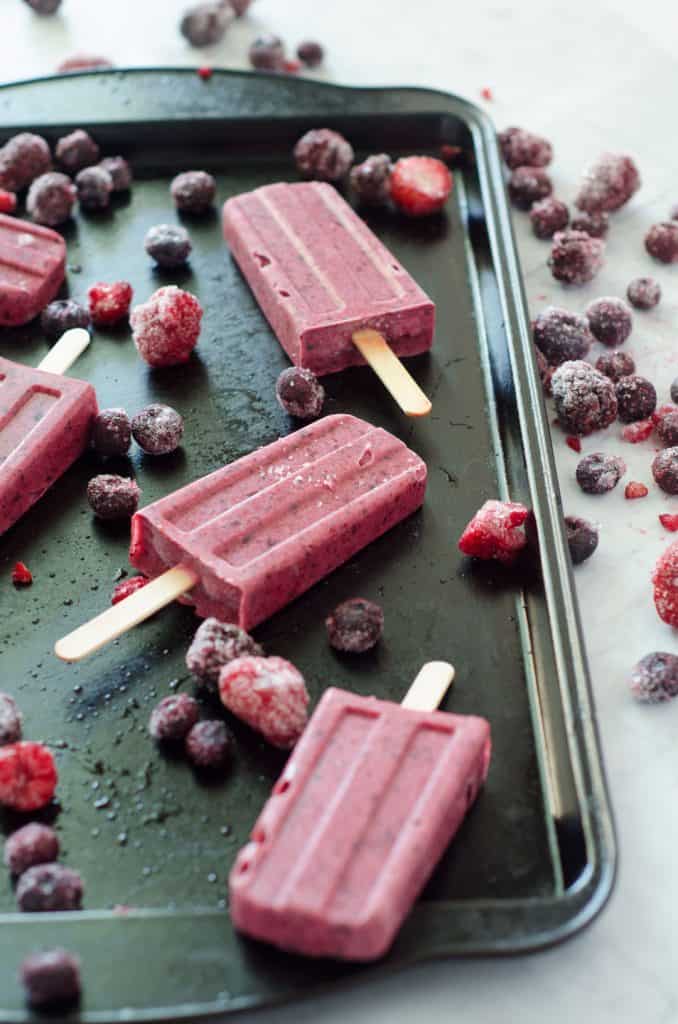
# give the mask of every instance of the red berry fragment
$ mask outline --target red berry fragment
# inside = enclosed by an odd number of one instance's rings
[[[623,460],[616,456],[610,456],[600,452],[590,454],[581,459],[576,468],[576,481],[585,493],[597,495],[609,492],[614,488],[626,471],[626,466]]]
[[[133,292],[129,282],[119,281],[110,284],[99,282],[91,286],[88,291],[89,308],[92,321],[96,326],[106,326],[118,322],[128,314]]]
[[[530,209],[529,216],[535,236],[543,240],[552,238],[555,232],[562,230],[567,226],[569,219],[569,211],[566,204],[552,196],[547,197],[534,203]]]
[[[114,605],[125,599],[142,588],[150,582],[145,576],[137,575],[121,581],[114,588],[111,599],[111,604]]]
[[[632,671],[631,678],[631,691],[637,700],[647,703],[658,703],[667,701],[678,695],[678,656],[670,653],[660,652],[654,652],[642,658],[636,665]]]
[[[654,429],[654,424],[652,418],[648,418],[650,419],[637,421],[626,425],[622,431],[622,438],[629,443],[639,443],[647,439],[652,433]]]
[[[512,126],[499,133],[498,138],[499,143],[505,163],[512,170],[522,166],[533,167],[542,167],[547,165],[552,161],[553,149],[549,140],[519,127]]]
[[[199,715],[199,706],[196,700],[185,694],[178,694],[169,696],[160,701],[152,711],[149,722],[149,733],[154,740],[161,741],[174,741],[184,739],[188,733],[197,722]]]
[[[584,284],[593,279],[603,265],[603,256],[605,249],[605,244],[601,239],[593,238],[584,232],[572,230],[566,230],[555,234],[548,264],[554,278],[568,284]]]
[[[18,586],[27,586],[31,585],[33,581],[33,577],[31,572],[23,562],[19,561],[15,565],[12,572],[12,582]]]
[[[294,148],[294,157],[298,171],[304,178],[335,182],[345,177],[354,161],[354,151],[347,139],[339,133],[330,129],[321,128],[308,131],[298,140]]]
[[[45,806],[53,797],[58,779],[56,767],[51,752],[41,743],[23,741],[0,747],[0,803],[19,811],[33,811]]]
[[[484,560],[495,559],[505,564],[511,564],[527,543],[524,526],[529,513],[527,508],[520,503],[488,500],[476,513],[466,527],[458,543],[459,548],[464,554]]]
[[[355,653],[362,653],[374,647],[383,634],[384,616],[382,608],[374,602],[361,598],[354,598],[343,602],[335,608],[325,621],[329,641],[332,647],[341,651]]]
[[[575,452],[580,453],[582,449],[581,441],[579,437],[573,436],[568,436],[566,439],[566,443],[569,448]]]
[[[638,170],[634,162],[629,156],[604,153],[585,173],[583,181],[575,201],[578,208],[589,212],[614,211],[624,205],[639,188],[641,183]]]
[[[507,186],[510,199],[515,207],[522,210],[529,210],[532,204],[550,195],[553,190],[551,178],[543,168],[537,167],[522,166],[514,169],[509,178]]]
[[[282,70],[288,74],[298,74],[300,71],[302,66],[300,61],[291,59],[287,59],[283,61]]]
[[[559,424],[566,433],[583,436],[608,426],[613,422],[617,414],[617,399],[613,382],[589,364],[580,360],[564,362],[554,373],[552,379],[552,389]]]
[[[175,286],[167,286],[157,290],[146,302],[135,307],[130,317],[135,345],[142,358],[151,366],[169,366],[186,362],[198,340],[203,312],[202,308],[195,296]]]
[[[595,365],[597,370],[615,382],[619,381],[622,377],[630,375],[634,373],[636,368],[635,361],[629,352],[613,350],[603,353],[597,360]]]
[[[582,359],[587,355],[594,340],[586,318],[561,308],[550,306],[538,314],[533,323],[533,334],[535,345],[545,356],[550,366],[557,366],[567,361]]]
[[[109,59],[102,56],[86,54],[76,54],[60,63],[56,69],[57,73],[66,73],[80,71],[111,69],[114,65]]]
[[[635,481],[631,481],[626,486],[624,494],[625,498],[631,500],[642,498],[648,495],[649,491],[645,484]]]
[[[658,282],[649,277],[640,277],[631,281],[627,289],[627,297],[632,305],[636,308],[643,310],[647,310],[652,308],[657,305],[661,297],[661,288]]]
[[[653,460],[651,468],[655,481],[662,490],[666,493],[674,495],[678,494],[678,446],[672,446],[664,449],[657,454]]]
[[[672,626],[678,626],[678,540],[669,546],[658,559],[653,573],[654,599],[656,609],[659,616],[663,621]]]
[[[80,959],[62,948],[56,948],[51,950],[32,953],[21,962],[20,975],[28,1003],[33,1007],[48,1009],[64,1007],[77,1001],[81,995]]]
[[[0,188],[0,213],[7,214],[11,214],[15,212],[17,205],[17,198],[15,193]]]
[[[482,98],[487,101],[492,101],[494,97],[491,87],[486,86],[481,89],[480,93]]]
[[[213,73],[213,69],[209,66],[202,66],[197,68],[197,73],[199,77],[203,80],[207,81],[212,77]]]
[[[18,876],[35,865],[57,861],[60,845],[58,837],[54,830],[48,826],[37,822],[32,822],[13,832],[5,842],[4,853],[4,862],[14,876]]]
[[[663,527],[670,532],[674,532],[678,531],[678,514],[661,514],[658,518]]]
[[[671,221],[656,224],[651,227],[645,237],[645,247],[648,253],[656,259],[664,263],[670,264],[678,261],[678,223]]]
[[[425,156],[412,156],[399,159],[395,164],[390,179],[391,197],[400,210],[411,216],[424,216],[436,213],[442,209],[452,190],[453,180],[449,170],[444,163],[436,158]]]
[[[221,699],[226,708],[262,734],[272,745],[285,749],[293,747],[306,725],[309,697],[302,674],[289,662],[279,657],[268,657],[244,656],[231,661],[222,668],[219,679],[219,690]]]

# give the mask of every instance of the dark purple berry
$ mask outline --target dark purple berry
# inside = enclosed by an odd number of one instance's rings
[[[678,494],[678,446],[672,446],[664,449],[657,454],[652,463],[652,473],[655,480],[659,487],[666,493],[673,495]]]
[[[569,219],[569,211],[566,204],[552,196],[547,197],[534,203],[530,209],[529,215],[535,237],[543,240],[552,238],[554,234],[567,226]]]
[[[558,419],[561,427],[567,434],[584,436],[608,426],[615,420],[617,413],[617,402],[614,385],[610,379],[597,371],[588,363],[581,361],[571,361],[565,363],[556,370],[552,378],[552,388]]]
[[[582,231],[595,238],[603,238],[607,235],[609,228],[609,214],[603,211],[579,211],[572,217],[570,226],[573,230]]]
[[[678,408],[674,411],[663,412],[656,417],[655,430],[664,448],[670,448],[678,446]]]
[[[533,333],[535,344],[544,355],[551,366],[557,366],[567,361],[581,359],[586,356],[594,339],[591,333],[586,318],[559,307],[549,307],[538,314],[533,323]]]
[[[390,195],[390,179],[393,166],[389,155],[383,153],[370,156],[363,162],[352,167],[349,178],[351,187],[359,201],[368,205],[382,205],[388,202]]]
[[[174,741],[184,739],[198,720],[199,714],[199,705],[194,699],[185,694],[175,694],[167,697],[160,701],[153,710],[150,717],[148,729],[152,739],[159,741]]]
[[[635,698],[641,702],[652,703],[664,702],[678,695],[678,656],[664,652],[653,652],[643,657],[634,667],[631,674],[631,690]]]
[[[593,279],[602,266],[605,244],[601,239],[593,238],[584,232],[571,230],[555,233],[549,262],[548,263],[554,278],[568,284],[583,284]]]
[[[622,423],[630,423],[649,418],[656,409],[657,397],[654,385],[644,377],[637,375],[629,375],[621,378],[616,384],[616,392],[618,407],[618,416]]]
[[[146,252],[154,259],[159,266],[166,268],[176,268],[186,263],[192,250],[192,245],[188,231],[183,226],[162,224],[150,228],[146,235],[144,244]]]
[[[551,396],[551,379],[554,371],[554,367],[550,366],[543,353],[539,349],[535,347],[535,351],[537,366],[543,390],[546,395]]]
[[[183,16],[180,23],[180,31],[192,46],[203,47],[218,43],[223,37],[227,29],[235,17],[235,12],[230,4],[215,2],[201,2],[188,9]]]
[[[228,0],[230,3],[237,17],[242,17],[250,7],[252,0]]]
[[[94,420],[92,430],[92,446],[99,456],[125,456],[129,450],[132,433],[130,420],[126,411],[121,408],[111,408],[100,411]]]
[[[631,281],[627,289],[627,296],[631,304],[636,308],[643,310],[647,310],[652,308],[657,305],[661,297],[661,288],[658,282],[651,278],[647,277],[640,277]]]
[[[285,50],[281,39],[273,35],[265,35],[255,39],[249,49],[249,58],[251,66],[259,70],[278,71],[283,69],[285,58]]]
[[[20,975],[28,1003],[36,1009],[63,1006],[77,1001],[81,995],[80,962],[78,958],[60,947],[46,951],[33,953],[24,959],[20,968]]]
[[[134,438],[143,451],[152,455],[161,455],[168,454],[176,450],[181,442],[184,430],[184,421],[180,414],[172,408],[164,404],[154,403],[144,408],[133,417],[131,426]]]
[[[90,480],[87,489],[87,496],[89,504],[97,517],[106,520],[110,520],[122,518],[130,518],[137,510],[140,493],[140,489],[134,480],[114,474],[100,474]]]
[[[621,350],[617,351],[612,351],[604,352],[598,359],[595,365],[597,370],[615,382],[619,381],[623,377],[628,376],[634,373],[636,368],[635,362],[632,356],[627,352]]]
[[[56,172],[49,172],[35,179],[30,186],[26,201],[26,209],[32,220],[39,224],[51,227],[57,227],[69,219],[77,197],[77,190],[70,178],[66,175]]]
[[[617,210],[628,201],[639,188],[641,183],[637,167],[629,156],[604,153],[585,173],[584,178],[575,202],[580,209],[590,212]]]
[[[55,831],[47,825],[33,822],[28,824],[11,834],[5,843],[4,852],[4,863],[13,875],[21,875],[30,868],[39,864],[55,862],[59,854],[60,846],[59,840]]]
[[[597,526],[582,518],[573,516],[565,516],[566,532],[569,550],[572,562],[576,565],[580,564],[589,558],[597,548],[599,539]]]
[[[508,181],[508,193],[513,205],[522,210],[529,210],[532,204],[550,195],[553,189],[551,178],[542,167],[519,166],[513,170]]]
[[[55,14],[61,4],[62,0],[23,0],[31,9],[37,13],[45,16]]]
[[[171,195],[178,210],[182,212],[197,215],[202,214],[209,210],[213,205],[216,193],[216,182],[213,176],[204,171],[186,171],[176,176],[172,181],[170,187]]]
[[[113,181],[111,175],[100,166],[90,166],[80,171],[77,175],[75,180],[80,206],[87,210],[102,210],[108,208],[113,188]]]
[[[76,871],[55,862],[32,866],[20,876],[16,890],[17,905],[22,912],[31,912],[75,911],[81,909],[84,888],[81,877]]]
[[[100,156],[99,146],[86,131],[79,129],[58,140],[55,149],[55,157],[62,168],[67,172],[72,175],[85,168],[96,164]]]
[[[294,148],[294,156],[299,173],[306,178],[337,182],[346,175],[355,159],[352,146],[341,134],[330,129],[312,129],[299,139]]]
[[[626,471],[626,465],[621,458],[600,453],[592,453],[581,459],[577,466],[576,477],[578,484],[585,493],[598,495],[612,491]]]
[[[633,322],[631,310],[623,300],[613,297],[603,297],[595,300],[588,305],[585,312],[592,333],[597,340],[610,347],[615,347],[624,343],[631,333]]]
[[[222,765],[228,758],[231,746],[229,734],[224,722],[216,720],[206,720],[193,725],[186,738],[186,754],[193,764],[201,768],[213,768]]]
[[[48,143],[40,136],[30,133],[21,133],[9,139],[0,149],[0,188],[12,192],[17,192],[29,185],[36,178],[51,169],[51,155]]]
[[[114,193],[128,191],[132,185],[133,177],[131,168],[127,160],[121,156],[113,156],[104,158],[99,162],[99,166],[109,173],[112,180]]]
[[[186,664],[189,670],[202,684],[217,689],[220,671],[223,666],[236,658],[247,655],[262,656],[263,650],[250,635],[235,624],[223,623],[215,618],[207,618],[198,628],[186,656]]]
[[[57,300],[46,306],[41,315],[41,327],[46,338],[50,341],[56,341],[68,330],[75,328],[89,329],[91,320],[88,308],[72,299]]]
[[[672,402],[678,404],[678,377],[672,381],[670,388],[670,394]]]
[[[306,67],[314,68],[321,64],[324,58],[324,49],[318,42],[311,40],[307,40],[298,45],[297,52],[297,57]]]
[[[645,237],[645,246],[648,253],[656,259],[667,264],[678,262],[678,223],[670,221],[656,224],[651,227]]]
[[[508,167],[512,170],[522,166],[535,167],[542,167],[547,165],[552,161],[553,151],[551,143],[542,137],[519,127],[509,127],[498,134],[498,139],[504,160]]]
[[[362,598],[355,598],[343,602],[328,616],[325,623],[330,644],[337,650],[355,653],[362,653],[374,647],[383,634],[384,620],[383,611],[379,605]]]
[[[321,413],[325,397],[324,389],[314,374],[309,369],[293,366],[282,371],[278,378],[276,385],[276,396],[281,407],[292,416],[302,419],[313,419],[318,417]]]
[[[14,700],[10,695],[0,691],[0,746],[16,742],[20,740],[22,735],[22,716]]]

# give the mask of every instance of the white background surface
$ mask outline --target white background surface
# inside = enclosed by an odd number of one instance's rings
[[[500,128],[515,122],[546,133],[555,143],[554,178],[558,195],[571,200],[582,167],[604,149],[630,152],[640,165],[644,187],[627,209],[614,216],[606,266],[592,286],[564,292],[544,268],[549,246],[532,238],[524,215],[515,218],[531,312],[552,302],[578,310],[598,294],[623,294],[631,277],[653,273],[662,283],[665,298],[654,313],[637,313],[635,330],[627,346],[664,401],[678,368],[678,268],[656,267],[644,253],[641,238],[651,222],[664,218],[678,197],[676,109],[678,5],[655,0],[609,2],[601,0],[474,0],[466,4],[447,0],[257,0],[249,17],[237,23],[220,46],[199,52],[187,47],[176,29],[183,0],[65,0],[59,18],[39,19],[18,0],[0,0],[0,78],[8,80],[43,74],[76,51],[102,52],[118,65],[199,64],[245,67],[248,42],[264,29],[277,32],[293,46],[302,38],[317,37],[329,50],[323,78],[352,84],[422,84],[460,93],[480,102],[480,88],[491,86],[495,100],[483,104]],[[628,697],[628,669],[641,655],[656,649],[678,652],[675,633],[660,623],[652,608],[649,576],[656,557],[671,539],[656,522],[659,511],[678,512],[678,502],[652,489],[649,499],[625,502],[622,487],[602,498],[587,498],[574,484],[575,457],[558,434],[554,437],[566,510],[602,523],[600,551],[576,573],[621,852],[618,886],[606,911],[586,932],[555,950],[518,959],[437,963],[302,1005],[253,1016],[269,1024],[410,1021],[445,1021],[610,1024],[674,1024],[678,1019],[678,981],[675,934],[671,924],[678,906],[678,872],[675,866],[678,817],[676,736],[678,705],[641,708]],[[618,424],[603,437],[584,440],[584,452],[606,450],[624,455],[629,467],[627,478],[650,482],[651,443],[633,447],[620,441]]]

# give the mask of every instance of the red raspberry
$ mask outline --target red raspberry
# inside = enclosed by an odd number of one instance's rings
[[[631,500],[646,497],[649,492],[647,486],[639,482],[631,481],[626,486],[624,494],[625,498]]]
[[[678,531],[678,514],[663,514],[658,517],[663,527],[670,532],[674,532]]]
[[[652,433],[654,429],[654,423],[652,417],[644,420],[636,421],[625,426],[622,431],[622,438],[626,441],[633,444],[641,442],[647,439]]]
[[[529,514],[527,508],[518,503],[489,500],[484,504],[467,525],[458,543],[459,548],[464,554],[481,559],[496,559],[506,565],[513,562],[521,549],[525,547],[527,540],[523,526]]]
[[[28,568],[24,563],[20,561],[16,563],[12,572],[12,582],[18,586],[27,586],[32,584],[33,579],[32,574]]]
[[[110,284],[99,282],[90,287],[88,293],[90,313],[92,321],[96,326],[103,326],[113,324],[120,320],[128,314],[133,292],[130,284],[122,281]]]
[[[17,198],[14,192],[3,190],[5,189],[0,189],[0,213],[11,214],[15,212],[17,205]]]
[[[566,439],[566,443],[568,447],[576,453],[580,453],[582,449],[581,441],[578,437],[572,436],[568,436]]]
[[[412,156],[400,159],[395,163],[390,182],[391,198],[402,211],[411,216],[422,216],[432,214],[440,210],[449,196],[453,185],[453,180],[448,168],[441,160],[426,156]]]
[[[19,811],[34,811],[46,805],[53,797],[58,779],[58,775],[52,754],[44,745],[34,742],[22,741],[0,748],[0,803]]]
[[[132,310],[131,321],[135,344],[142,358],[151,366],[168,366],[186,362],[198,340],[203,312],[201,305],[193,295],[174,286],[167,286],[157,290],[146,303],[137,306]]]
[[[309,697],[303,677],[291,663],[279,657],[242,656],[226,664],[220,672],[219,689],[221,699],[226,708],[253,728],[261,732],[271,744],[284,749],[293,747],[306,725]]]
[[[144,575],[137,575],[121,581],[114,588],[111,599],[111,604],[115,605],[137,591],[141,589],[150,582]]]
[[[206,66],[202,66],[197,68],[197,73],[199,77],[203,80],[208,80],[212,77],[213,71],[212,67]]]
[[[672,626],[678,626],[678,541],[673,543],[666,549],[657,562],[653,573],[654,599],[656,609],[659,616],[663,621]]]
[[[672,414],[678,411],[678,406],[671,404],[665,404],[658,407],[652,414],[651,419],[655,427],[656,427],[665,416]]]
[[[298,74],[301,69],[301,63],[297,60],[292,59],[290,60],[285,60],[283,63],[283,69],[286,73],[291,74]]]

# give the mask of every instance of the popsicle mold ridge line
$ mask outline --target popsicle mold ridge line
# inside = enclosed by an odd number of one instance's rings
[[[66,245],[61,235],[51,229],[8,216],[0,213],[0,326],[20,326],[30,321],[55,297],[65,277],[66,255]]]

